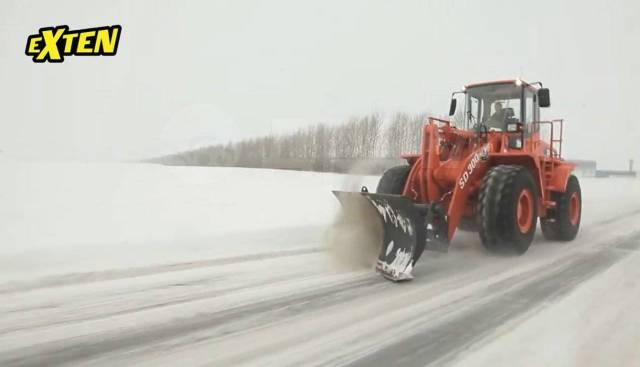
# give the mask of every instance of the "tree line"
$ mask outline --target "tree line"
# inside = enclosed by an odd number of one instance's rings
[[[149,161],[170,165],[211,166],[225,166],[259,168],[273,168],[341,172],[347,172],[350,166],[362,161],[371,163],[370,171],[380,171],[386,167],[385,160],[392,161],[397,160],[402,153],[418,153],[421,137],[421,128],[427,120],[427,113],[411,115],[404,113],[397,113],[384,123],[381,115],[373,113],[362,117],[354,117],[339,125],[332,125],[321,123],[300,129],[290,134],[272,135],[205,147],[156,158]]]

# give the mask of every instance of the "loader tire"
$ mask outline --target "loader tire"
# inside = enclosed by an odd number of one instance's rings
[[[485,176],[479,190],[477,212],[477,222],[479,234],[484,247],[491,252],[522,254],[527,251],[534,237],[537,223],[537,188],[531,175],[525,167],[516,165],[499,165],[490,169]]]
[[[556,192],[552,193],[552,198],[556,203],[556,208],[549,211],[547,217],[541,219],[541,228],[544,236],[547,240],[556,241],[572,241],[576,236],[580,227],[582,205],[580,184],[576,176],[571,175],[567,182],[565,193]]]
[[[402,165],[393,167],[385,171],[379,181],[376,191],[377,193],[388,194],[392,194],[401,195],[404,190],[405,184],[411,169],[411,166],[407,165]]]

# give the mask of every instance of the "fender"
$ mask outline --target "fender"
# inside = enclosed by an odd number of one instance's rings
[[[492,166],[504,164],[517,164],[528,168],[536,184],[536,187],[539,193],[541,193],[545,201],[544,195],[546,190],[543,180],[543,176],[541,173],[540,163],[531,155],[527,153],[518,154],[511,151],[508,153],[498,153],[490,154],[489,160],[490,160]]]
[[[547,189],[551,191],[561,192],[565,192],[569,177],[572,173],[575,166],[573,163],[563,162],[554,169],[554,174],[551,179],[549,185]]]

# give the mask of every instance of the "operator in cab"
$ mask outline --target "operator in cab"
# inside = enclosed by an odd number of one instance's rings
[[[502,102],[495,102],[493,105],[494,109],[494,113],[488,118],[485,124],[489,130],[494,130],[503,131],[505,122],[505,117],[506,117]]]

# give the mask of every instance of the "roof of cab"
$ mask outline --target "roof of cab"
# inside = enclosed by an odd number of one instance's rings
[[[520,79],[507,79],[509,80],[505,80],[489,81],[481,82],[465,85],[465,89],[468,88],[483,86],[489,85],[502,84],[515,84],[519,81],[523,83],[521,84],[530,88],[535,89],[532,85]]]

